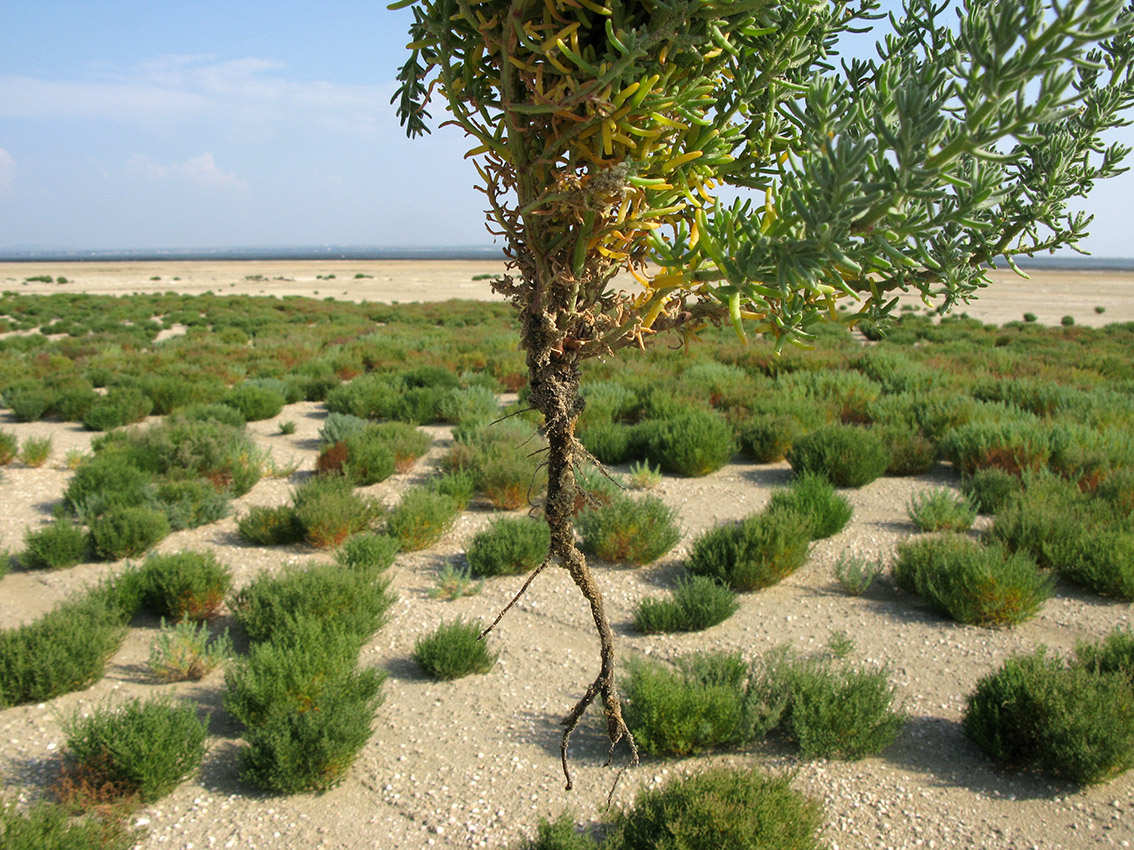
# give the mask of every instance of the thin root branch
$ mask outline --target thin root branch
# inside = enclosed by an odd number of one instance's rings
[[[498,614],[492,623],[486,628],[482,632],[479,637],[480,640],[484,640],[506,614],[516,603],[522,596],[538,575],[552,562],[549,557],[538,567],[532,572],[523,585],[513,598]]]
[[[491,422],[490,425],[494,425],[516,416],[524,414],[524,413],[536,411],[536,408],[532,407],[528,407],[508,413]]]
[[[573,782],[567,760],[567,753],[570,738],[587,709],[598,695],[602,693],[604,704],[607,700],[608,682],[604,682],[604,674],[600,673],[562,722],[565,727],[560,746],[562,768],[566,782],[566,790],[572,790]],[[638,747],[619,710],[611,724],[612,714],[608,709],[608,733],[610,737],[610,745],[607,759],[604,766],[609,766],[613,758],[614,750],[618,743],[624,739],[628,742],[631,752],[631,759],[620,768],[607,796],[606,806],[610,805],[622,775],[629,769],[638,765],[640,760]]]

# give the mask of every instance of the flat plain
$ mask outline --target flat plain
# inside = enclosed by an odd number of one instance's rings
[[[211,712],[209,748],[201,774],[134,818],[147,832],[140,848],[334,848],[509,847],[534,831],[537,820],[570,808],[581,825],[603,821],[607,791],[628,754],[618,749],[609,769],[600,718],[592,711],[572,742],[576,790],[565,792],[558,762],[559,721],[592,679],[599,659],[586,605],[563,571],[546,571],[490,638],[502,657],[490,674],[441,683],[425,678],[411,659],[414,642],[444,618],[492,618],[514,594],[522,579],[490,578],[480,594],[449,602],[428,596],[443,568],[463,564],[466,545],[497,514],[474,503],[436,546],[398,556],[392,571],[397,600],[390,621],[363,650],[361,661],[389,672],[372,738],[342,784],[323,795],[265,796],[239,783],[235,768],[240,729],[221,709],[222,671],[195,683],[156,685],[144,667],[157,623],[137,622],[101,680],[84,691],[0,711],[0,773],[6,798],[33,799],[60,766],[61,715],[132,696],[165,693],[195,701]],[[630,626],[636,601],[671,586],[693,539],[712,525],[759,510],[792,473],[786,462],[758,465],[738,459],[704,478],[665,477],[654,492],[679,512],[684,538],[663,560],[639,570],[596,563],[623,657],[639,654],[668,659],[695,649],[729,649],[752,657],[790,640],[802,652],[821,652],[833,632],[842,631],[854,642],[853,658],[886,665],[910,720],[900,739],[880,756],[857,762],[804,761],[775,740],[747,750],[679,760],[648,759],[624,776],[613,798],[616,808],[630,804],[637,790],[716,763],[792,773],[794,786],[822,802],[826,813],[825,837],[832,848],[1075,848],[1129,846],[1134,840],[1134,772],[1087,790],[998,768],[961,734],[960,716],[975,682],[1010,656],[1043,643],[1060,652],[1134,622],[1129,606],[1062,583],[1036,618],[1014,629],[990,631],[945,621],[884,576],[861,598],[844,595],[831,571],[841,551],[886,556],[913,531],[905,505],[920,490],[959,486],[959,478],[945,462],[924,476],[880,479],[862,488],[843,491],[856,511],[847,529],[813,546],[806,566],[776,586],[743,596],[738,614],[704,633],[641,636]],[[21,293],[205,292],[399,302],[494,298],[481,275],[499,273],[503,264],[488,262],[248,262],[0,264],[0,288]],[[1043,271],[1024,282],[1007,273],[964,311],[986,322],[1001,324],[1034,312],[1040,324],[1055,325],[1067,314],[1082,326],[1134,321],[1134,275],[1116,273]],[[71,475],[60,462],[68,449],[87,450],[93,434],[67,422],[18,423],[4,412],[0,427],[20,437],[52,437],[54,461],[39,469],[11,464],[0,479],[0,530],[5,548],[18,549],[25,530],[46,524]],[[235,513],[285,502],[293,485],[313,473],[324,406],[302,401],[247,429],[278,462],[297,464],[290,479],[265,479],[234,503]],[[302,546],[256,547],[241,540],[233,517],[166,537],[156,551],[211,550],[233,569],[238,587],[262,571],[325,560],[326,555]],[[0,581],[0,629],[34,620],[78,588],[124,567],[120,561],[53,571],[14,570]],[[410,470],[364,490],[389,504],[432,472],[451,443],[450,428],[426,425],[434,447]],[[26,282],[45,273],[68,282]],[[293,434],[279,432],[287,420],[297,424]]]

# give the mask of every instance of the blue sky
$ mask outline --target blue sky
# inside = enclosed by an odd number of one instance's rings
[[[404,50],[409,12],[388,12],[382,2],[293,3],[229,2],[38,2],[7,5],[0,58],[0,249],[136,249],[314,245],[459,246],[492,244],[482,225],[481,196],[472,188],[476,172],[461,158],[468,145],[457,130],[445,128],[424,139],[406,140],[389,103]],[[1134,256],[1134,241],[1128,235],[1134,174],[1100,185],[1087,208],[1097,216],[1087,248],[1099,256]],[[1121,138],[1134,145],[1129,127]]]

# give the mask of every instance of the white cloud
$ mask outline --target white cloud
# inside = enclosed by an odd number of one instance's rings
[[[53,80],[17,75],[0,75],[0,118],[109,119],[131,123],[168,125],[189,122],[224,122],[244,127],[251,121],[267,127],[282,125],[330,127],[354,132],[371,130],[392,121],[388,103],[393,86],[344,85],[320,81],[289,80],[281,63],[256,57],[222,61],[208,55],[162,56],[131,67],[104,69],[87,79]]]
[[[226,171],[217,166],[212,152],[206,152],[198,156],[192,157],[183,162],[170,165],[163,165],[143,155],[137,154],[131,157],[127,164],[127,173],[137,177],[156,182],[174,179],[214,189],[227,190],[248,191],[249,185],[247,181],[231,171]]]
[[[16,169],[15,161],[5,149],[0,148],[0,195],[3,195],[10,191],[14,182]]]

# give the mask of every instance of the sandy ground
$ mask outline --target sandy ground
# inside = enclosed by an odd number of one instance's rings
[[[156,623],[140,622],[96,685],[50,702],[0,710],[0,774],[5,796],[32,800],[59,767],[60,716],[109,701],[170,692],[211,712],[209,749],[201,774],[135,817],[149,832],[140,849],[261,848],[336,848],[507,847],[534,830],[537,819],[571,808],[582,823],[600,822],[615,769],[606,768],[601,723],[592,712],[572,741],[571,757],[577,788],[565,793],[558,763],[559,720],[597,672],[597,647],[584,601],[561,570],[542,575],[492,639],[501,661],[489,674],[441,684],[423,676],[410,658],[414,642],[444,618],[494,616],[520,585],[517,578],[490,579],[480,594],[455,601],[432,600],[427,593],[446,564],[461,565],[466,544],[495,514],[475,503],[436,547],[399,556],[391,572],[399,598],[390,621],[363,650],[362,661],[389,672],[372,739],[342,784],[323,796],[267,797],[243,787],[234,773],[240,732],[220,706],[224,673],[216,671],[197,684],[158,685],[144,669]],[[634,603],[673,584],[692,538],[713,524],[758,510],[790,476],[788,465],[736,462],[703,479],[665,478],[655,492],[679,511],[685,536],[676,549],[656,564],[636,569],[596,563],[623,657],[641,653],[667,659],[698,648],[736,649],[752,657],[790,639],[800,652],[820,652],[834,630],[853,639],[855,661],[886,664],[910,720],[900,739],[880,756],[855,763],[799,761],[788,747],[773,740],[744,752],[682,760],[647,759],[623,778],[614,806],[627,806],[638,790],[716,762],[794,774],[794,785],[826,806],[825,836],[831,848],[1080,848],[1130,845],[1134,838],[1134,773],[1086,791],[1034,776],[1001,773],[963,737],[959,723],[967,693],[1010,654],[1044,643],[1066,652],[1080,639],[1100,639],[1117,624],[1132,625],[1131,607],[1062,585],[1035,619],[1010,631],[987,631],[942,620],[883,576],[864,597],[847,597],[832,576],[833,563],[843,550],[889,556],[898,542],[914,532],[904,513],[909,497],[920,490],[959,483],[948,464],[918,479],[882,479],[846,494],[856,509],[848,529],[814,545],[807,565],[778,586],[742,597],[741,610],[722,625],[698,634],[642,637],[631,628]],[[0,285],[21,291],[246,291],[394,300],[488,296],[471,275],[495,271],[494,264],[367,263],[160,264],[153,266],[0,265]],[[1029,309],[1049,323],[1070,312],[1082,324],[1095,322],[1094,304],[1104,305],[1106,320],[1134,320],[1134,285],[1128,277],[1091,275],[1036,275],[1039,293],[999,286],[969,314],[993,321],[1013,319]],[[9,465],[0,480],[2,546],[18,551],[24,531],[46,523],[71,474],[60,464],[67,450],[87,448],[91,435],[68,423],[16,423],[4,414],[0,426],[20,437],[52,436],[54,456],[43,469]],[[323,406],[304,402],[248,427],[279,463],[300,463],[291,480],[264,480],[235,504],[238,515],[252,505],[283,503],[292,487],[313,469]],[[241,542],[230,519],[167,537],[158,550],[210,549],[233,568],[238,586],[262,571],[326,557],[304,547],[253,547]],[[0,581],[0,629],[35,619],[76,588],[124,565],[86,564],[53,573],[14,570]],[[449,430],[429,427],[435,448],[409,472],[365,490],[393,504],[403,489],[427,474],[448,448]],[[74,284],[22,284],[20,280],[38,274],[66,275]],[[295,434],[278,433],[283,421],[296,422]],[[247,281],[251,273],[284,280]]]
[[[218,294],[303,295],[341,300],[390,302],[441,301],[453,298],[495,299],[484,276],[503,273],[504,263],[491,261],[348,261],[133,262],[31,263],[0,263],[1,290],[41,294],[65,291],[79,291],[112,295],[174,291],[196,295],[208,291]],[[1027,281],[1008,271],[993,271],[994,286],[982,291],[982,296],[961,310],[984,321],[998,324],[1021,319],[1026,312],[1034,313],[1041,324],[1057,324],[1064,315],[1072,315],[1078,325],[1099,326],[1112,322],[1134,321],[1134,274],[1097,271],[1042,271],[1031,271]],[[66,284],[27,281],[42,275],[67,278]],[[903,303],[919,304],[914,296],[902,295]]]

